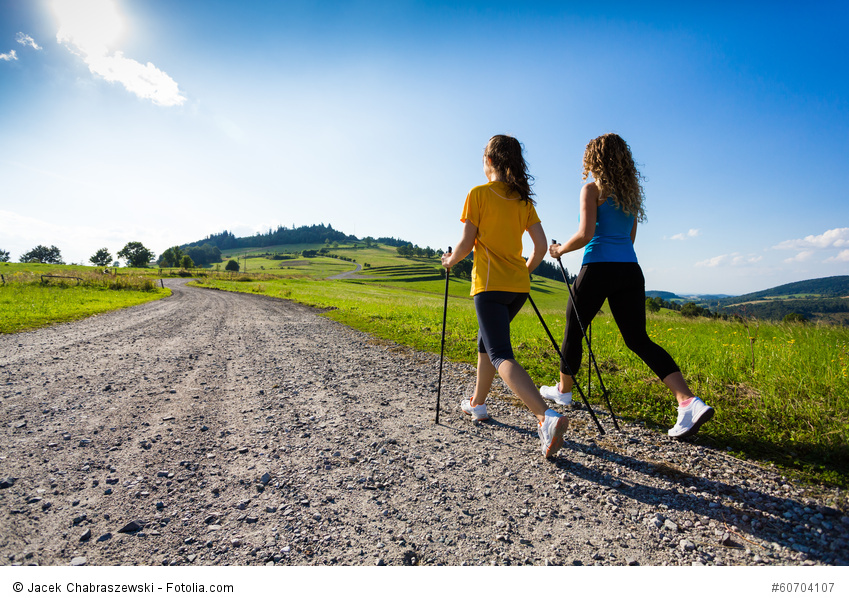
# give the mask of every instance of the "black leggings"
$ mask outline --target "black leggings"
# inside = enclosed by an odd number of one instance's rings
[[[575,316],[576,309],[585,331],[601,307],[604,300],[608,300],[610,309],[627,347],[640,357],[661,380],[673,373],[679,371],[679,367],[665,350],[650,339],[646,330],[645,293],[645,279],[638,263],[602,262],[583,265],[574,286],[575,301],[569,300],[567,307],[567,322],[562,349],[564,360],[561,364],[561,372],[568,375],[579,372],[582,356],[582,335],[580,326]]]

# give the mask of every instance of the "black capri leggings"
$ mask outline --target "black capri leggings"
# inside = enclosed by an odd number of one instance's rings
[[[562,349],[564,360],[561,364],[561,372],[570,375],[569,369],[577,373],[581,365],[582,353],[582,333],[575,315],[576,309],[585,330],[600,309],[605,299],[609,302],[610,309],[627,347],[640,357],[661,380],[673,373],[679,371],[679,367],[664,349],[649,339],[646,329],[645,292],[645,279],[638,263],[601,262],[583,265],[574,286],[575,301],[569,300],[567,307],[567,324]]]
[[[478,343],[478,352],[487,353],[493,365],[497,369],[503,361],[514,359],[510,338],[510,324],[513,318],[518,314],[528,297],[528,293],[518,293],[502,291],[481,292],[473,297],[479,326]]]

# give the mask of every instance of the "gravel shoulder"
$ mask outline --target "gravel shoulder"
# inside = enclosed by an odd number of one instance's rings
[[[598,412],[607,433],[600,436],[585,411],[568,411],[573,424],[561,454],[551,462],[540,456],[534,418],[497,382],[490,404],[493,423],[471,424],[456,405],[474,386],[473,366],[445,363],[440,426],[433,423],[439,357],[374,339],[285,300],[187,287],[184,280],[166,280],[174,295],[163,300],[33,332],[0,336],[0,557],[4,565],[274,565],[547,564],[616,565],[849,565],[849,521],[845,491],[796,485],[773,470],[703,446],[676,442],[634,423],[615,433],[608,418]]]

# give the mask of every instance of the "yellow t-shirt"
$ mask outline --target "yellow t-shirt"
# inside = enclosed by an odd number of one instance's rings
[[[462,222],[471,221],[478,229],[474,249],[474,261],[472,273],[472,295],[489,291],[530,292],[530,279],[525,260],[522,256],[523,245],[522,240],[524,232],[540,220],[532,203],[521,201],[518,195],[503,182],[496,181],[472,188],[467,196],[461,218]]]

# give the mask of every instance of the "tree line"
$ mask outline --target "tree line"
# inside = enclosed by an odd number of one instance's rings
[[[20,263],[64,264],[61,251],[57,246],[38,245],[22,254],[19,259]],[[130,242],[117,252],[117,257],[124,259],[128,267],[146,267],[154,256],[153,252],[148,249],[140,242]],[[92,255],[89,260],[94,266],[105,267],[112,264],[114,259],[107,248],[101,248]],[[10,262],[10,252],[0,249],[0,262]]]
[[[162,268],[177,267],[185,269],[190,269],[197,266],[211,265],[223,261],[221,251],[218,247],[207,243],[200,246],[174,246],[166,250],[157,260],[157,265]]]
[[[330,224],[326,225],[322,224],[289,228],[284,226],[278,226],[275,230],[270,229],[265,233],[257,233],[252,236],[236,237],[232,232],[225,230],[217,234],[212,234],[201,240],[184,245],[183,248],[200,247],[206,244],[221,250],[237,248],[258,248],[278,245],[341,241],[360,241],[354,236],[349,236],[333,228]]]
[[[658,296],[654,297],[646,297],[645,305],[648,312],[656,313],[662,308],[668,309],[679,312],[682,316],[691,318],[702,317],[713,319],[721,319],[728,320],[733,314],[718,312],[713,312],[709,309],[699,305],[691,301],[681,304],[671,301],[666,300]]]
[[[537,268],[532,273],[539,276],[560,282],[564,282],[562,274],[558,265],[553,262],[544,259]],[[573,284],[577,276],[570,274],[568,270],[564,268],[569,284]]]

